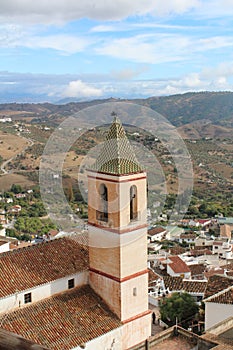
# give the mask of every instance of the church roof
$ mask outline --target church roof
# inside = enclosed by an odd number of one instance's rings
[[[47,242],[38,244],[28,247],[0,254],[0,269],[1,273],[0,286],[0,297],[2,297],[40,285],[79,272],[83,271],[88,269],[88,251],[86,247],[74,239],[68,238],[60,238]]]
[[[1,327],[5,330],[19,334],[24,338],[45,346],[52,350],[68,350],[76,347],[113,330],[122,325],[119,319],[109,309],[100,297],[87,285],[75,288],[65,292],[57,294],[51,297],[7,313],[7,318],[4,313],[0,318]]]
[[[100,153],[95,163],[90,170],[94,170],[98,172],[116,175],[124,175],[141,172],[143,171],[143,169],[137,160],[134,152],[126,135],[125,131],[119,118],[115,116],[112,124],[107,135],[106,140]]]

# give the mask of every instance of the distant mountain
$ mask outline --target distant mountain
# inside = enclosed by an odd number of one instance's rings
[[[129,100],[109,98],[111,99],[102,99],[90,101],[76,102],[71,102],[64,104],[40,103],[30,103],[26,104],[16,103],[0,104],[0,115],[9,114],[10,111],[11,116],[19,119],[23,115],[32,117],[36,120],[49,121],[56,123],[56,118],[59,120],[67,116],[77,112],[84,108],[107,102],[119,101],[137,103],[148,107],[156,111],[166,117],[170,122],[179,127],[185,124],[189,124],[199,120],[208,121],[208,123],[229,128],[233,127],[233,92],[200,92],[198,93],[188,93],[176,95],[157,97],[152,97],[145,99],[133,99]]]
[[[178,126],[196,121],[198,120],[207,119],[213,124],[233,127],[233,92],[200,92],[198,93],[190,93],[175,95],[164,97],[152,97],[145,100],[147,106],[160,113],[169,119],[174,125]]]

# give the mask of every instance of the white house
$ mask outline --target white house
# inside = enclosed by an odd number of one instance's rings
[[[10,250],[10,242],[4,241],[5,240],[0,240],[0,253],[2,253],[6,252]]]
[[[194,233],[182,233],[179,238],[179,242],[181,243],[185,243],[184,242],[188,244],[195,243],[196,238],[196,234]]]
[[[231,286],[215,294],[204,300],[205,304],[205,328],[208,332],[208,329],[223,321],[227,319],[233,315],[233,286]]]
[[[161,241],[164,236],[165,236],[167,231],[166,230],[165,228],[161,227],[153,227],[149,229],[148,228],[148,233],[147,235],[150,242],[159,241]]]
[[[167,272],[170,276],[174,277],[179,276],[187,279],[191,278],[191,271],[187,264],[178,256],[169,256],[167,260]]]
[[[232,243],[231,245],[229,241],[213,241],[213,254],[216,254],[220,257],[218,258],[227,259],[232,259],[233,255],[232,254]]]

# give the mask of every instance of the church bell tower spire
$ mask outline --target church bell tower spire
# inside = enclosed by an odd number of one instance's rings
[[[146,173],[138,162],[119,118],[115,114],[101,151],[94,164],[88,171],[88,216],[89,238],[89,282],[92,288],[103,298],[110,308],[119,318],[123,324],[122,342],[123,350],[143,341],[151,335],[151,317],[148,304],[147,237],[147,206]]]

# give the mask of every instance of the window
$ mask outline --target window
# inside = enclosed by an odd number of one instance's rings
[[[74,278],[70,279],[68,281],[68,289],[74,288]]]
[[[133,289],[133,296],[137,296],[137,288],[135,286]]]
[[[130,221],[137,219],[137,187],[134,185],[130,187]]]
[[[32,302],[31,293],[28,293],[24,295],[24,303],[26,304]]]
[[[105,184],[101,184],[99,188],[100,200],[100,210],[96,212],[96,219],[98,220],[107,222],[108,220],[108,192],[107,188]]]

